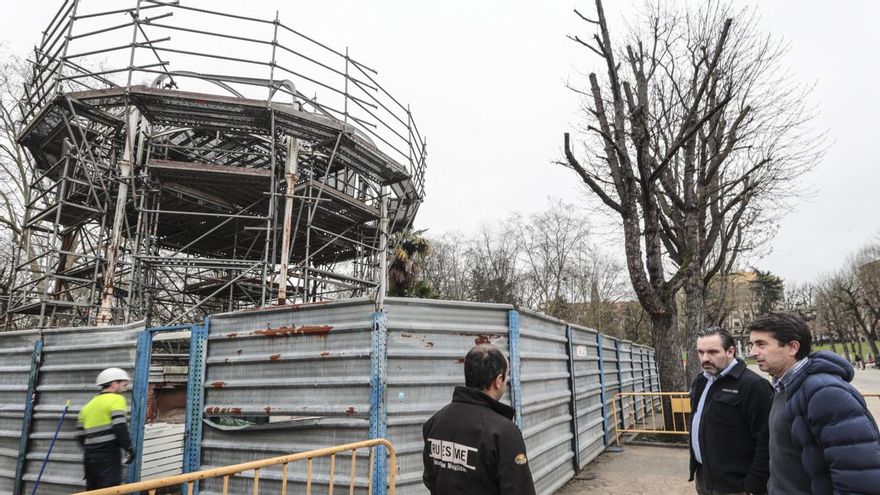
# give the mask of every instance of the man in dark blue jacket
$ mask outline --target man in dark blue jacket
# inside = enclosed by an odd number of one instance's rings
[[[849,384],[854,375],[852,364],[833,352],[821,351],[811,355],[811,334],[804,320],[799,316],[782,313],[769,313],[758,318],[749,326],[752,357],[756,359],[759,368],[772,376],[775,394],[769,420],[770,479],[768,485],[768,495],[833,494],[880,494],[880,432],[860,393]]]

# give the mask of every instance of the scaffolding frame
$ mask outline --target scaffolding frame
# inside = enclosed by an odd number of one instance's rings
[[[378,83],[376,70],[284,24],[278,14],[270,20],[156,0],[111,1],[64,0],[35,48],[21,106],[24,128],[18,139],[34,163],[33,196],[26,205],[23,241],[15,253],[16,275],[5,316],[6,326],[104,325],[143,320],[152,325],[171,324],[221,311],[366,295],[384,296],[387,236],[410,227],[425,193],[426,144],[409,110]]]

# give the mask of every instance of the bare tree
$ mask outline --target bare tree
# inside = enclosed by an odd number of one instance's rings
[[[429,240],[432,247],[430,254],[425,258],[422,275],[427,282],[436,290],[439,297],[443,299],[456,300],[466,300],[470,291],[466,255],[468,239],[460,232],[450,232]]]
[[[728,5],[716,1],[682,13],[664,4],[651,6],[640,28],[629,33],[624,50],[618,50],[612,41],[601,0],[596,1],[596,20],[575,11],[580,18],[599,29],[588,41],[573,35],[572,39],[602,58],[606,79],[602,82],[591,72],[587,89],[572,88],[584,96],[586,146],[582,158],[576,157],[569,135],[565,134],[565,166],[572,168],[604,206],[617,214],[623,234],[628,272],[637,298],[651,319],[653,341],[658,357],[663,390],[685,390],[686,376],[678,359],[682,347],[690,350],[691,375],[699,368],[691,343],[705,323],[705,295],[709,280],[733,266],[736,256],[766,234],[787,198],[793,181],[812,166],[823,150],[803,129],[812,116],[802,102],[805,89],[791,84],[779,68],[786,48],[756,29],[754,16],[747,11],[733,12]],[[676,293],[685,292],[685,339],[677,327]]]
[[[519,304],[522,298],[521,274],[518,257],[521,242],[514,229],[507,222],[494,229],[488,225],[483,225],[467,251],[468,269],[470,277],[470,290],[469,299],[480,302]]]
[[[540,308],[549,314],[559,317],[565,317],[563,307],[574,300],[570,288],[573,281],[585,274],[585,267],[576,263],[590,254],[588,219],[576,207],[556,200],[545,211],[534,214],[526,218],[515,216],[511,218],[510,224],[515,230],[520,240],[520,255],[524,272],[523,283],[524,294],[523,303],[531,307]]]
[[[30,260],[31,274],[37,274],[41,271],[37,254],[44,248],[37,241],[25,242],[27,231],[23,228],[25,207],[31,197],[31,185],[34,178],[32,165],[29,156],[16,140],[23,127],[19,104],[21,97],[23,77],[25,73],[25,65],[19,58],[6,54],[2,54],[5,61],[0,65],[0,291],[8,298],[10,288],[15,285],[16,269],[15,265],[23,260]],[[20,249],[28,249],[26,253],[20,253]]]

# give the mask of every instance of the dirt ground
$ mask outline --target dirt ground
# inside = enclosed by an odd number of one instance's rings
[[[688,483],[688,461],[689,451],[685,448],[630,445],[625,446],[622,453],[605,452],[598,457],[571,481],[558,491],[555,495],[619,495],[623,494],[644,495],[654,494],[673,495],[695,493],[692,483]],[[593,475],[594,479],[583,479]]]

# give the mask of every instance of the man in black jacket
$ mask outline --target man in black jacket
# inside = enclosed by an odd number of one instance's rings
[[[719,328],[712,328],[701,331],[697,339],[697,350],[704,372],[696,377],[690,391],[691,406],[690,451],[690,480],[696,479],[696,491],[701,495],[740,494],[746,493],[766,494],[769,475],[768,419],[773,393],[768,381],[749,369],[743,361],[735,359],[736,350],[733,339],[727,331]]]
[[[423,452],[423,481],[433,495],[496,495],[534,495],[535,491],[522,434],[512,421],[515,410],[499,401],[508,387],[509,364],[502,352],[493,345],[483,344],[470,349],[464,363],[466,387],[455,387],[452,402],[431,417],[423,426],[424,447]]]

